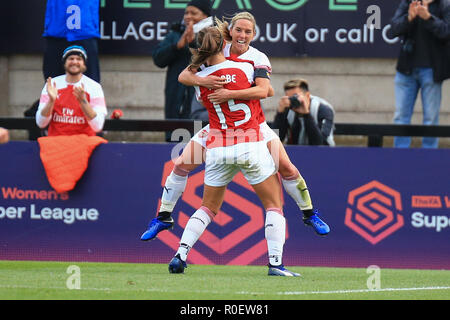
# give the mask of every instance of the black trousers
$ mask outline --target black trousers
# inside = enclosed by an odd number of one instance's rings
[[[62,61],[62,55],[65,49],[72,45],[80,45],[86,50],[88,58],[86,64],[87,69],[84,74],[90,78],[100,83],[100,73],[98,53],[98,39],[94,38],[70,42],[63,38],[45,37],[45,50],[43,60],[43,75],[45,80],[49,77],[55,77],[66,73],[65,72]]]

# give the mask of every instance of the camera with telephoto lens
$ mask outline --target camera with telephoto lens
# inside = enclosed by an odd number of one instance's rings
[[[298,96],[299,95],[295,94],[289,97],[290,104],[289,107],[291,109],[295,109],[301,106],[302,104],[303,103],[298,100]]]

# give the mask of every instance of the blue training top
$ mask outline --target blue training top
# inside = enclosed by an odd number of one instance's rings
[[[99,12],[100,0],[48,0],[47,3],[45,18],[45,24],[43,36],[48,37],[66,38],[69,41],[73,41],[94,38],[100,38],[99,25]]]

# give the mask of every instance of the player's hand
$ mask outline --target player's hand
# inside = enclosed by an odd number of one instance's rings
[[[286,109],[289,108],[290,104],[290,101],[288,96],[283,96],[279,101],[278,108],[278,112],[281,113],[285,112]]]
[[[430,12],[428,7],[431,2],[433,2],[433,0],[423,0],[421,6],[420,3],[417,7],[416,11],[418,16],[424,20],[428,20],[431,16]]]
[[[81,86],[75,86],[73,90],[73,93],[74,95],[80,103],[85,102],[87,101],[86,96],[84,85],[85,84],[81,83]]]
[[[408,21],[410,22],[414,20],[417,16],[417,8],[420,4],[419,1],[412,1],[409,6],[408,15]]]
[[[193,30],[193,22],[189,22],[186,26],[186,28],[183,34],[180,38],[177,44],[177,48],[180,49],[181,49],[187,45],[195,39],[195,34]]]
[[[0,127],[0,144],[3,144],[8,142],[9,140],[9,131],[6,129]]]
[[[205,87],[209,89],[221,89],[227,83],[226,79],[225,79],[218,76],[210,75],[206,77],[202,77],[201,80],[202,81],[201,86]]]
[[[218,89],[216,90],[212,93],[208,95],[208,100],[215,104],[220,104],[226,102],[231,99],[230,94],[230,90],[221,88],[223,89]]]
[[[195,34],[193,28],[194,23],[192,22],[190,22],[186,27],[186,29],[184,33],[184,36],[186,40],[187,45],[195,39]]]
[[[58,92],[54,83],[52,83],[52,78],[50,77],[48,78],[47,79],[47,91],[50,101],[53,102],[57,99]]]

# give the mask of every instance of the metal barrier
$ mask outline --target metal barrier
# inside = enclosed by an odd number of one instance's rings
[[[444,125],[435,126],[417,125],[376,124],[339,123],[335,123],[334,135],[368,136],[368,147],[383,147],[383,136],[404,136],[427,137],[450,137],[450,125]],[[126,131],[157,132],[172,131],[181,128],[186,129],[192,132],[200,126],[195,124],[196,121],[192,120],[177,119],[171,120],[129,120],[121,119],[117,120],[107,119],[104,126],[104,131]],[[36,130],[37,126],[33,117],[16,118],[12,117],[4,117],[0,119],[0,126],[8,129],[27,130]],[[206,124],[202,122],[202,126]]]

